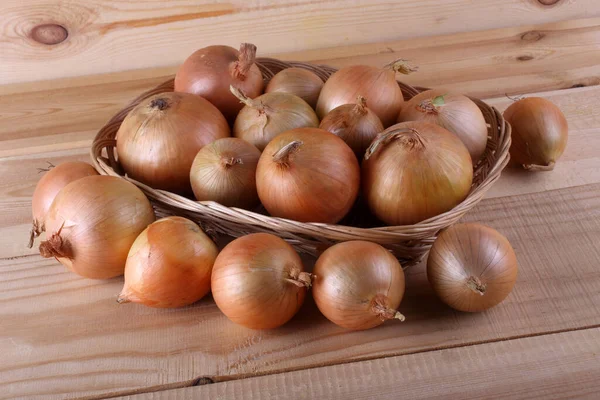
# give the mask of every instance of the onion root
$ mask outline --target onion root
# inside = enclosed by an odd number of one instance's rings
[[[418,72],[418,66],[411,65],[408,61],[409,60],[402,59],[398,59],[391,62],[384,67],[389,68],[396,72],[401,73],[405,75],[408,75],[414,72]]]
[[[51,235],[49,239],[40,243],[39,250],[41,256],[45,258],[65,258],[72,259],[72,253],[69,248],[70,248],[69,244],[61,237],[61,232],[64,226],[64,221],[63,223],[58,231]]]
[[[482,282],[481,281],[478,277],[474,276],[470,276],[467,281],[466,285],[473,291],[478,294],[482,296],[484,295],[487,287],[487,285]]]
[[[257,47],[250,43],[243,43],[240,45],[238,61],[234,64],[233,73],[234,77],[243,80],[246,76],[249,70],[254,63],[256,55]]]
[[[377,295],[373,301],[372,312],[380,317],[382,321],[394,319],[398,319],[402,322],[405,321],[405,316],[396,310],[390,308],[386,305],[388,302],[386,297],[381,295]]]

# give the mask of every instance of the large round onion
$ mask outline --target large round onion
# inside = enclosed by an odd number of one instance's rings
[[[89,176],[70,183],[59,192],[46,215],[45,224],[49,238],[39,245],[40,254],[47,258],[53,257],[76,273],[87,278],[104,279],[123,275],[128,252],[137,237],[155,218],[153,210],[150,203],[141,190],[131,183],[121,178],[108,176]]]
[[[487,124],[481,111],[475,103],[467,97],[459,94],[452,93],[442,89],[425,91],[415,96],[409,101],[403,105],[398,118],[398,122],[415,121],[423,121],[437,124],[458,136],[468,149],[474,164],[481,158],[486,148],[488,132]]]
[[[257,187],[260,200],[271,215],[303,222],[313,222],[336,223],[346,215],[352,206],[358,194],[360,179],[359,165],[353,152],[343,140],[333,134],[317,128],[299,128],[280,134],[272,140],[262,153],[257,169]]]
[[[263,77],[258,67],[255,63],[256,46],[248,43],[242,43],[239,51],[229,46],[211,46],[200,49],[187,58],[176,74],[174,85],[175,91],[195,94],[204,97],[217,107],[229,120],[233,121],[243,106],[233,95],[230,91],[230,84],[244,92],[250,98],[256,97],[262,93],[264,85]]]
[[[284,69],[275,75],[269,82],[264,93],[277,92],[288,93],[296,95],[306,101],[311,107],[315,108],[321,90],[324,84],[323,80],[313,72],[303,68],[292,67]]]
[[[458,137],[438,125],[425,122],[406,122],[392,126],[378,136],[367,151],[362,166],[362,181],[364,194],[370,209],[380,220],[390,225],[403,225],[414,224],[447,211],[459,204],[469,193],[473,177],[472,161],[467,149]]]
[[[189,173],[195,156],[203,146],[217,139],[230,136],[230,130],[226,120],[216,107],[201,97],[185,93],[166,92],[156,95],[144,100],[129,113],[121,125],[117,134],[117,150],[120,163],[130,177],[155,188],[186,194],[190,192]]]

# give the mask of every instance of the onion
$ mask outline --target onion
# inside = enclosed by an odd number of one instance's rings
[[[405,284],[404,273],[400,264],[394,256],[379,244],[363,241],[350,241],[337,244],[326,250],[317,260],[313,273],[313,296],[320,311],[332,322],[342,327],[357,330],[367,329],[375,327],[390,319],[398,319],[404,322],[404,316],[396,310],[400,304],[405,290]]]
[[[511,159],[528,170],[548,171],[553,169],[557,161],[563,153],[567,144],[568,134],[568,125],[566,119],[560,109],[550,101],[537,97],[529,97],[515,102],[505,110],[504,117],[512,126],[512,143],[510,149]]]
[[[241,237],[228,244],[221,252],[215,261],[211,281],[213,297],[219,309],[233,322],[254,329],[271,329],[283,325],[295,315],[303,303],[306,291],[311,283],[310,273],[304,272],[301,259],[292,247],[283,240],[273,235],[264,233],[257,233]]]
[[[175,216],[161,219],[149,225],[137,238],[129,251],[125,267],[125,280],[123,289],[117,300],[120,303],[132,302],[158,308],[171,308],[189,305],[204,297],[210,290],[211,272],[219,250],[211,239],[193,222],[187,219]]]
[[[84,277],[96,279],[104,279],[122,275],[124,271],[128,251],[138,235],[156,218],[150,203],[141,190],[131,183],[121,178],[109,176],[89,176],[70,183],[59,192],[46,215],[45,223],[46,231],[52,234],[48,240],[42,242],[39,247],[40,254],[47,258],[53,257],[76,273]]]
[[[321,90],[324,84],[323,80],[313,72],[303,68],[292,67],[284,69],[275,75],[270,81],[265,90],[265,93],[278,92],[294,94],[304,100],[313,108],[315,108]]]
[[[378,136],[366,152],[362,167],[362,179],[364,195],[371,211],[381,220],[390,225],[403,225],[414,224],[447,211],[459,204],[469,193],[473,176],[472,162],[467,149],[457,137],[438,125],[425,122],[406,122],[392,126]]]
[[[227,122],[220,112],[209,102],[201,97],[183,93],[168,92],[155,95],[143,101],[129,113],[121,125],[117,134],[117,149],[120,163],[129,176],[156,189],[162,189],[187,195],[190,191],[189,173],[195,156],[203,146],[217,139],[230,136],[230,131]]]
[[[185,92],[199,95],[207,99],[219,109],[228,120],[233,121],[243,105],[229,92],[230,84],[240,89],[251,98],[259,96],[263,92],[264,83],[262,75],[258,67],[255,63],[256,46],[248,43],[242,43],[239,51],[229,46],[208,46],[197,51],[187,58],[177,73],[174,82],[174,90],[178,92]]]
[[[261,152],[273,138],[281,133],[292,129],[306,127],[319,127],[319,121],[313,109],[303,100],[297,96],[287,93],[276,92],[263,94],[255,99],[251,99],[232,86],[231,90],[240,101],[246,105],[240,112],[235,121],[233,129],[233,135],[255,145]]]
[[[257,164],[261,153],[257,148],[243,140],[236,138],[223,138],[209,144],[200,150],[194,160],[191,170],[190,176],[193,191],[197,200],[203,201],[207,200],[214,201],[229,207],[251,208],[259,204],[255,178]]]
[[[44,231],[44,219],[54,199],[61,189],[71,182],[84,177],[98,174],[94,168],[88,163],[77,161],[71,162],[64,162],[55,167],[51,163],[49,171],[39,180],[32,197],[32,212],[33,218],[32,229],[30,234],[29,249],[33,246],[34,239]]]
[[[390,64],[385,69],[362,65],[345,67],[334,73],[325,83],[321,91],[316,108],[317,114],[321,119],[332,110],[340,105],[353,103],[359,94],[369,99],[369,108],[378,116],[385,127],[394,124],[403,102],[403,95],[395,77],[395,72],[409,73],[415,70],[407,66],[403,59]]]
[[[457,310],[469,312],[483,311],[497,305],[505,299],[511,291],[517,278],[517,262],[515,254],[508,240],[494,229],[475,223],[453,225],[440,233],[430,252],[427,264],[427,273],[428,279],[435,292],[444,303]]]
[[[379,118],[374,112],[367,108],[366,99],[359,95],[356,100],[356,104],[345,104],[337,107],[328,113],[323,119],[319,127],[332,133],[340,137],[350,146],[357,156],[361,161],[366,150],[375,137],[384,130],[384,128]]]
[[[357,196],[360,182],[360,172],[358,162],[351,149],[338,137],[318,128],[299,128],[281,134],[272,140],[262,154],[258,164],[256,179],[259,198],[266,209],[273,216],[291,219],[302,222],[315,222],[336,223],[346,215],[352,206]]]
[[[488,131],[487,123],[481,111],[475,103],[467,97],[459,94],[450,93],[445,90],[428,90],[417,95],[403,105],[398,118],[398,122],[413,121],[423,121],[437,124],[458,136],[468,149],[474,164],[478,162],[486,150]]]

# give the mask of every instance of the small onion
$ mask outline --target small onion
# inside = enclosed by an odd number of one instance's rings
[[[384,128],[378,116],[367,107],[367,103],[365,98],[359,95],[356,100],[356,104],[345,104],[337,107],[328,113],[323,119],[319,127],[332,133],[340,137],[350,146],[357,156],[359,160],[362,160],[364,153],[376,136],[384,130]]]
[[[473,177],[472,161],[466,147],[457,137],[438,125],[425,122],[406,122],[392,126],[378,136],[366,152],[362,167],[362,179],[364,195],[371,211],[381,220],[390,225],[407,225],[416,223],[450,210],[464,200],[469,193]]]
[[[182,307],[198,301],[210,291],[211,272],[218,253],[217,246],[195,223],[187,219],[175,216],[161,219],[149,225],[137,238],[129,251],[125,267],[124,286],[118,298],[118,303],[134,302],[157,308],[167,308]]]
[[[471,100],[465,96],[438,89],[425,91],[415,96],[409,101],[403,105],[398,118],[398,122],[415,121],[431,122],[439,125],[458,136],[468,149],[474,164],[478,162],[485,152],[488,136],[488,130],[486,121],[479,107]]]
[[[44,219],[54,199],[61,189],[71,182],[87,176],[98,175],[95,169],[88,163],[77,161],[71,162],[64,162],[55,167],[51,165],[51,169],[40,179],[34,191],[32,198],[32,212],[33,218],[32,229],[30,234],[29,249],[33,246],[34,239],[44,231]]]
[[[413,71],[403,60],[398,60],[384,69],[362,65],[345,67],[334,73],[325,83],[321,91],[316,108],[317,114],[321,119],[332,110],[340,105],[353,103],[359,94],[369,99],[369,108],[378,116],[385,128],[395,123],[397,116],[404,101],[403,95],[395,77],[396,72],[409,73]]]
[[[233,121],[243,105],[230,93],[230,84],[240,89],[251,98],[259,96],[263,92],[264,82],[260,70],[255,63],[256,46],[248,43],[242,43],[239,51],[229,46],[208,46],[197,51],[187,58],[177,73],[174,82],[174,91],[179,92],[186,92],[204,97],[218,108],[228,120]]]
[[[529,97],[515,102],[505,110],[504,117],[512,126],[512,143],[510,149],[511,159],[528,170],[548,171],[553,169],[557,161],[561,156],[566,148],[568,137],[568,125],[565,117],[559,108],[551,102],[543,98]]]
[[[396,310],[400,304],[405,290],[405,282],[404,273],[399,262],[393,255],[380,245],[364,241],[350,241],[337,244],[326,250],[317,260],[313,273],[313,296],[320,311],[332,322],[342,327],[355,330],[369,329],[377,326],[390,319],[398,319],[404,322],[404,316]]]
[[[252,144],[262,151],[273,138],[281,133],[292,129],[306,127],[318,127],[319,121],[313,109],[302,99],[292,94],[275,92],[264,94],[254,99],[250,99],[236,88],[231,87],[232,92],[245,106],[238,115],[233,126],[233,135]]]
[[[203,147],[198,153],[194,160],[190,174],[192,188],[197,200],[203,201],[210,200],[229,207],[251,208],[259,204],[255,178],[257,164],[261,154],[255,146],[243,140],[236,138],[223,138],[215,141]]]
[[[195,156],[202,147],[217,139],[230,136],[230,130],[226,120],[216,107],[203,98],[185,93],[168,92],[155,95],[144,100],[129,113],[119,128],[116,139],[119,160],[124,169],[130,177],[155,188],[186,194],[190,192],[189,173]]]
[[[310,274],[303,271],[302,261],[294,249],[283,240],[273,235],[264,233],[257,233],[241,237],[228,244],[217,257],[213,269],[211,282],[213,297],[219,309],[233,322],[252,329],[271,329],[283,325],[295,315],[303,303],[307,289],[311,283]]]
[[[303,68],[292,67],[284,69],[275,75],[270,81],[265,90],[265,93],[278,92],[294,94],[304,100],[313,108],[315,108],[321,90],[324,84],[323,80],[313,72]]]
[[[319,128],[299,128],[281,134],[274,138],[264,150],[258,163],[256,180],[259,199],[271,215],[303,222],[314,222],[335,223],[342,219],[351,208],[357,196],[360,182],[360,169],[355,155],[342,139]]]
[[[441,232],[435,241],[430,252],[427,264],[427,273],[428,279],[434,291],[444,303],[457,310],[469,312],[474,312],[486,310],[502,302],[512,290],[516,280],[518,267],[515,254],[508,240],[497,231],[489,227],[474,223],[456,224]]]
[[[121,178],[109,176],[89,176],[72,182],[63,188],[56,197],[46,216],[45,223],[46,230],[50,235],[49,239],[41,243],[39,249],[41,256],[48,258],[55,258],[74,272],[84,277],[96,279],[106,279],[123,274],[128,252],[137,237],[155,218],[153,210],[150,203],[141,190],[131,183]]]

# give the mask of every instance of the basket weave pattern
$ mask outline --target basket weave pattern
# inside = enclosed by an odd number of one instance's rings
[[[509,159],[510,127],[496,109],[477,99],[471,98],[481,110],[489,126],[489,136],[486,152],[475,169],[472,189],[466,199],[450,211],[431,218],[414,225],[366,228],[318,223],[305,223],[269,216],[259,212],[227,207],[211,201],[198,202],[176,194],[152,188],[125,176],[115,153],[117,131],[127,114],[145,98],[162,92],[173,91],[173,78],[157,87],[140,95],[111,119],[97,134],[90,152],[93,164],[100,174],[118,176],[129,180],[140,188],[151,201],[158,216],[178,215],[186,217],[198,223],[210,234],[237,237],[256,232],[272,233],[286,240],[299,251],[316,255],[337,242],[352,240],[366,240],[378,243],[391,250],[405,267],[418,263],[426,255],[439,231],[455,223],[482,199],[485,193],[498,178]],[[291,67],[300,67],[310,70],[325,80],[337,69],[326,66],[320,66],[297,62],[285,62],[268,58],[258,58],[257,63],[267,83],[280,70]],[[406,100],[426,89],[412,87],[398,82]]]

